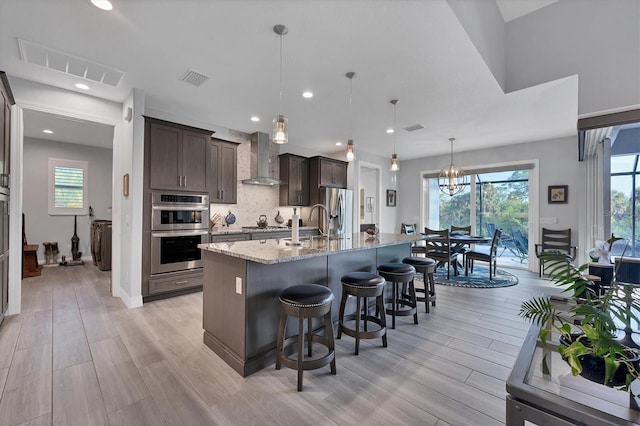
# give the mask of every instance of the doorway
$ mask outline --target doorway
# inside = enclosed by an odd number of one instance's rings
[[[372,226],[379,226],[380,222],[381,199],[380,192],[380,170],[377,165],[360,162],[359,165],[358,193],[356,197],[357,201],[358,225],[357,229],[361,232]]]
[[[30,244],[39,246],[36,255],[39,263],[45,267],[57,267],[64,257],[68,264],[76,257],[89,265],[93,264],[93,248],[91,244],[91,231],[94,220],[112,221],[113,146],[115,127],[111,125],[30,108],[22,108],[23,125],[22,150],[22,209],[25,219],[24,237]],[[112,247],[103,249],[110,261]],[[59,215],[58,207],[73,206]],[[66,197],[62,194],[73,194],[77,197]],[[75,243],[71,240],[75,235],[79,239]]]

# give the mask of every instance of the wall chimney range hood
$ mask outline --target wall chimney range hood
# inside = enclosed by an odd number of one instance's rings
[[[278,185],[282,182],[280,180],[271,176],[270,167],[271,169],[271,158],[270,151],[272,147],[269,134],[260,132],[251,133],[251,155],[250,166],[251,178],[242,180],[243,184],[270,186]]]

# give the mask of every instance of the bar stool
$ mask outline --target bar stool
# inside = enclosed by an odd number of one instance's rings
[[[392,329],[395,329],[395,322],[396,316],[406,316],[413,315],[415,324],[418,324],[417,309],[417,300],[413,280],[416,270],[412,265],[401,263],[387,263],[378,266],[378,274],[383,277],[386,281],[392,282],[392,294],[390,299],[386,299],[384,303],[391,303],[392,309],[386,309],[386,313],[392,315]],[[397,285],[402,283],[402,286]]]
[[[297,370],[297,390],[302,391],[303,370],[312,370],[330,364],[331,374],[336,375],[335,354],[335,347],[333,331],[333,325],[331,319],[331,305],[334,298],[333,292],[327,287],[319,284],[303,284],[289,287],[283,290],[279,297],[281,310],[277,336],[276,370],[280,369],[282,365]],[[298,317],[298,334],[284,339],[288,316]],[[313,333],[311,319],[315,317],[323,317],[325,328],[325,337]],[[312,341],[327,347],[328,353],[320,358],[312,358]],[[305,339],[307,343],[307,357],[306,361],[303,349]],[[307,318],[308,333],[304,334],[304,322]],[[295,352],[296,358],[291,357]]]
[[[417,273],[423,274],[424,288],[415,288],[414,285],[415,292],[424,293],[424,297],[416,297],[417,301],[425,303],[425,312],[430,313],[429,304],[435,306],[436,302],[435,285],[434,275],[437,263],[434,259],[429,258],[409,257],[405,257],[402,262],[413,266]]]
[[[340,307],[337,339],[341,339],[342,332],[356,339],[355,346],[355,355],[359,355],[359,347],[360,339],[369,339],[382,337],[383,347],[387,347],[386,322],[383,293],[386,282],[384,278],[376,274],[365,272],[352,272],[341,277],[342,287],[342,295]],[[356,296],[356,310],[354,314],[344,316],[345,308],[349,296]],[[369,315],[368,297],[376,297],[376,316]],[[345,325],[347,322],[355,320],[355,328],[350,328]],[[368,321],[378,326],[373,330],[368,330]],[[364,299],[364,312],[362,312],[361,300]],[[360,324],[363,320],[364,331],[361,330]]]

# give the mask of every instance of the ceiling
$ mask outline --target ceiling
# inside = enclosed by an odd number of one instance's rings
[[[113,135],[114,130],[113,126],[39,111],[25,109],[23,116],[25,137],[92,146],[101,148],[112,149]],[[43,130],[49,130],[54,133],[44,133]]]
[[[108,12],[97,9],[87,0],[3,0],[0,5],[0,63],[7,74],[120,102],[135,88],[144,90],[147,108],[249,133],[257,131],[270,132],[272,117],[282,112],[289,120],[289,144],[329,154],[340,149],[335,142],[353,138],[358,149],[388,157],[393,152],[394,136],[385,132],[394,125],[392,99],[398,99],[396,143],[399,160],[443,154],[449,151],[448,137],[456,137],[455,150],[460,151],[575,135],[577,96],[574,79],[566,78],[505,95],[446,1],[350,0],[268,1],[252,0],[112,1],[114,9]],[[116,87],[87,81],[91,88],[87,93],[72,86],[83,79],[22,61],[18,43],[19,38],[124,72],[124,76]],[[530,5],[545,6],[550,1],[497,1],[506,21],[531,11]],[[279,108],[279,39],[272,29],[275,24],[285,24],[290,32],[283,37],[283,100]],[[24,133],[43,137],[39,114],[27,114]],[[210,77],[198,88],[179,80],[189,68]],[[352,83],[352,113],[349,107],[350,83],[344,74],[350,71],[357,73]],[[419,124],[425,128],[410,133],[400,129]],[[302,97],[304,89],[315,93],[311,100]],[[259,116],[261,122],[250,122],[250,116]]]

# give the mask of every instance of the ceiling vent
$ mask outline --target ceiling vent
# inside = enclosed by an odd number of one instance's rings
[[[198,72],[191,69],[188,69],[184,75],[179,80],[196,87],[199,87],[207,81],[209,77],[203,74]]]
[[[416,124],[405,128],[403,129],[408,132],[412,132],[423,129],[425,127],[420,124]]]
[[[94,82],[105,84],[116,88],[126,73],[111,67],[87,60],[70,54],[28,41],[19,38],[18,41],[21,58],[24,62],[40,66]]]

